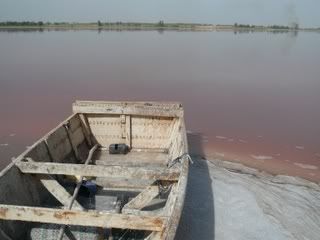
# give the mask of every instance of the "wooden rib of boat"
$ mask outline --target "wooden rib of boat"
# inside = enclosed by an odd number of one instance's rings
[[[76,101],[73,105],[73,114],[51,131],[35,143],[0,172],[0,239],[8,240],[29,239],[132,239],[164,239],[169,240],[174,239],[182,210],[186,191],[189,161],[182,105],[178,103],[148,102],[115,102],[93,101]],[[109,145],[115,147],[126,146],[128,151],[118,154],[110,154]]]

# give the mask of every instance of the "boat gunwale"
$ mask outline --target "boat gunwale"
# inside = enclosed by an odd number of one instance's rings
[[[168,117],[172,117],[183,118],[184,111],[181,103],[177,102],[160,102],[152,101],[148,102],[136,101],[138,102],[130,101],[125,101],[121,102],[117,101],[80,101],[78,100],[72,105],[74,113],[93,114],[120,114],[136,116],[141,116]]]

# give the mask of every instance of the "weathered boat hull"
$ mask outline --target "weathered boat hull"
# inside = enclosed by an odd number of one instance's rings
[[[118,239],[174,239],[183,207],[187,184],[189,161],[187,142],[182,106],[178,103],[140,102],[100,102],[80,101],[73,105],[74,114],[68,118],[34,144],[0,172],[0,239],[42,239],[35,236],[48,234],[55,239],[68,239],[65,232],[69,230],[72,234],[88,234],[87,229],[98,239]],[[128,154],[110,154],[107,148],[111,145],[124,144],[129,148]],[[58,236],[52,236],[58,232]]]

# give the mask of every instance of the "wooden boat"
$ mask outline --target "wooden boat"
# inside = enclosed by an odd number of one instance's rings
[[[189,159],[182,106],[178,103],[77,101],[73,105],[73,114],[20,155],[0,173],[0,240],[31,239],[174,239],[184,202],[188,173]],[[112,155],[109,149],[110,145],[116,150],[122,146],[127,146],[127,152]]]

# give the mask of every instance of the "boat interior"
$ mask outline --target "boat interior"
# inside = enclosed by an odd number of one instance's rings
[[[187,165],[184,160],[187,148],[181,104],[131,103],[81,102],[73,104],[73,114],[20,155],[0,173],[0,239],[8,240],[25,239],[31,240],[48,239],[162,239],[166,225],[174,223],[180,214],[173,211],[179,203],[179,191],[185,190]]]

